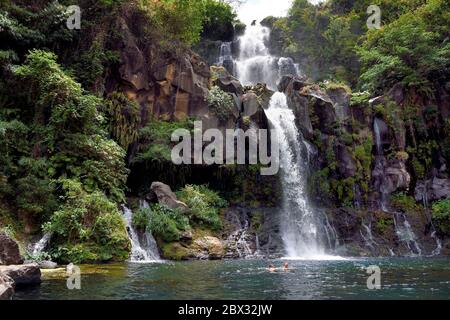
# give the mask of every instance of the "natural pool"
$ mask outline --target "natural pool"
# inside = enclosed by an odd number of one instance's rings
[[[67,290],[65,272],[55,273],[45,272],[42,286],[17,292],[14,299],[136,299],[140,300],[179,299],[275,299],[313,299],[317,300],[326,299],[450,299],[450,258],[356,258],[347,260],[327,261],[290,261],[290,270],[271,273],[265,269],[271,263],[281,267],[283,260],[200,261],[194,262],[170,262],[159,264],[135,264],[131,263],[108,265],[82,266],[81,290]],[[381,279],[382,288],[378,290],[368,290],[367,285],[367,277],[366,268],[372,265],[380,266],[382,272]]]

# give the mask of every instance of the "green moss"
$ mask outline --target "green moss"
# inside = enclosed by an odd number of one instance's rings
[[[190,253],[190,250],[178,242],[173,242],[171,243],[164,243],[160,244],[161,249],[163,257],[166,259],[170,260],[179,261],[185,260],[189,257]]]
[[[423,208],[419,205],[418,205],[416,201],[413,197],[408,195],[404,193],[398,193],[391,196],[391,205],[401,210],[406,213],[415,213],[420,212]]]
[[[387,233],[390,228],[391,230],[394,225],[394,221],[393,218],[391,218],[381,217],[380,219],[379,217],[376,223],[376,229],[379,234],[383,235]]]

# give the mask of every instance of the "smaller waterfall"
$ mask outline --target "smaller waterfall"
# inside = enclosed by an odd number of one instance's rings
[[[369,247],[374,253],[378,245],[374,239],[372,232],[371,224],[370,223],[368,227],[365,223],[362,223],[362,226],[365,231],[365,235],[360,229],[360,233],[367,247]]]
[[[374,123],[374,129],[375,139],[377,154],[379,156],[383,156],[383,148],[382,144],[381,131],[379,121],[381,121],[377,118],[375,118]]]
[[[388,202],[389,198],[389,194],[386,189],[384,183],[384,175],[386,163],[386,159],[384,153],[381,132],[381,120],[375,117],[374,122],[374,131],[376,148],[376,152],[374,172],[376,171],[378,174],[378,178],[379,190],[381,194],[380,197],[380,207],[383,212],[389,212]]]
[[[325,219],[325,232],[328,243],[329,248],[330,250],[334,250],[338,248],[339,246],[339,239],[335,228],[330,222],[327,215],[325,214],[324,213]]]
[[[417,241],[417,238],[405,214],[400,213],[396,213],[394,221],[395,225],[396,234],[398,238],[406,247],[409,251],[411,256],[422,255],[422,251]]]
[[[232,75],[234,75],[235,71],[234,60],[232,54],[232,42],[224,42],[221,44],[219,56],[217,64],[223,67],[228,70],[228,72]]]
[[[238,257],[242,259],[250,258],[258,255],[259,247],[259,240],[256,235],[256,249],[257,250],[253,251],[250,244],[252,243],[254,239],[252,234],[249,232],[250,226],[249,221],[247,216],[242,223],[240,215],[239,214],[233,213],[231,217],[233,223],[236,227],[236,230],[230,234],[227,240],[229,251],[229,257]]]
[[[442,250],[442,242],[439,238],[436,233],[436,231],[433,231],[431,235],[432,238],[435,239],[437,247],[436,248],[432,253],[432,256],[439,256],[441,254]]]
[[[123,206],[123,211],[127,229],[132,246],[130,261],[135,262],[157,262],[161,260],[156,242],[154,238],[150,232],[146,231],[141,238],[137,231],[132,224],[133,214],[132,210],[125,206]],[[140,208],[146,209],[150,207],[147,202],[141,200]]]
[[[36,242],[32,248],[32,252],[31,250],[33,256],[37,256],[41,255],[48,246],[50,242],[52,235],[51,233],[45,233],[41,239],[37,242]]]

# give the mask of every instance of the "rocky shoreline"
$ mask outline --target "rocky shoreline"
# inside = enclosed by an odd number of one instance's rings
[[[6,234],[0,232],[0,300],[8,300],[12,299],[16,288],[20,288],[38,285],[41,283],[41,273],[39,263],[31,263],[23,264],[23,260],[21,257],[18,244]]]

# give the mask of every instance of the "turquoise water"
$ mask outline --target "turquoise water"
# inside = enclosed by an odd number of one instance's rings
[[[351,259],[344,261],[290,261],[290,272],[279,270],[272,274],[265,269],[270,262],[280,267],[284,261],[265,261],[261,260],[245,261],[170,262],[162,264],[131,264],[88,266],[82,266],[81,290],[68,290],[63,275],[57,276],[46,275],[41,286],[16,293],[15,299],[137,299],[141,300],[176,299],[276,299],[313,299],[317,300],[326,299],[450,299],[450,258],[382,258],[378,259]],[[368,290],[366,267],[377,264],[381,269],[381,290]]]

